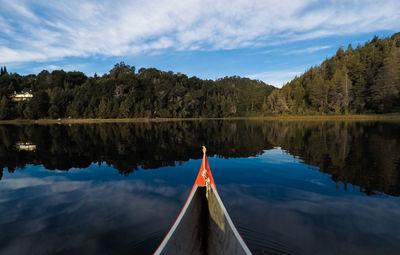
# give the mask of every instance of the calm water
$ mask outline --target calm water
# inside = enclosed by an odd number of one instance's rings
[[[128,124],[21,126],[0,126],[0,254],[152,254],[175,220],[189,193],[201,163],[201,145],[207,145],[209,161],[220,196],[239,231],[254,254],[400,254],[400,123],[386,122],[279,122],[245,121],[205,121],[144,124]]]

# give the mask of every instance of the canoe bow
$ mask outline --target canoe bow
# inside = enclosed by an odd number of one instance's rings
[[[234,225],[219,196],[216,187],[207,159],[205,147],[203,145],[203,158],[200,170],[186,202],[175,222],[154,254],[251,254],[251,253]]]

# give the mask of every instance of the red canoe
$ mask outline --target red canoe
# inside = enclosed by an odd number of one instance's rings
[[[219,196],[210,170],[205,151],[205,147],[203,147],[203,159],[201,168],[187,200],[184,206],[174,224],[154,254],[251,254],[251,253],[233,224]]]

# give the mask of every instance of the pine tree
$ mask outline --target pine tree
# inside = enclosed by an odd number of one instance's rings
[[[400,51],[396,49],[392,51],[390,55],[384,59],[384,63],[378,74],[376,78],[376,83],[371,87],[372,99],[376,106],[378,111],[383,112],[388,112],[392,108],[394,103],[399,100],[400,84],[400,60],[399,62]]]
[[[107,118],[107,103],[105,99],[103,97],[98,107],[98,117],[101,118]]]

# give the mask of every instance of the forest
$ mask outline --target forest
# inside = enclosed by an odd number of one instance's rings
[[[36,75],[21,76],[15,73],[11,74],[4,72],[0,79],[0,119],[5,119],[74,118],[101,118],[170,117],[186,118],[191,117],[208,117],[245,116],[267,111],[267,97],[274,88],[260,81],[234,76],[216,80],[203,80],[196,77],[189,77],[181,73],[165,72],[152,68],[141,68],[136,72],[135,67],[119,63],[108,73],[101,76],[87,77],[82,71],[66,72],[62,70],[56,70],[51,73],[45,70]],[[29,92],[33,94],[33,99],[13,102],[12,97],[14,92]]]
[[[60,70],[49,71],[43,70],[37,75],[33,74],[23,76],[16,73],[9,73],[6,67],[1,67],[0,80],[0,119],[116,118],[156,117],[173,118],[223,117],[238,117],[289,114],[293,115],[383,113],[400,112],[400,32],[390,37],[380,39],[376,36],[369,42],[354,49],[349,45],[345,51],[341,46],[334,56],[324,61],[321,65],[312,67],[299,77],[295,78],[280,89],[276,88],[261,81],[235,76],[212,80],[205,80],[178,73],[160,71],[154,68],[142,68],[137,71],[135,67],[122,62],[117,64],[107,73],[101,76],[88,77],[82,72],[77,71],[67,72]],[[13,101],[13,95],[24,92],[32,93],[33,97],[29,100]]]
[[[319,66],[312,67],[299,77],[295,78],[280,89],[272,92],[268,98],[268,109],[275,113],[306,114],[320,113],[325,114],[331,113],[336,114],[385,113],[400,112],[400,32],[388,38],[379,39],[375,36],[371,41],[354,49],[349,44],[345,51],[341,46],[332,58],[327,59]]]

